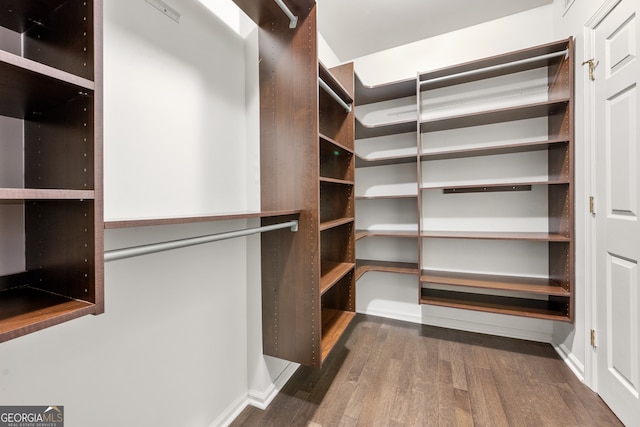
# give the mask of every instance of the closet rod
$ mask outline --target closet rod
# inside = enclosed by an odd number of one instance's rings
[[[298,232],[298,220],[293,220],[288,222],[228,232],[163,242],[105,251],[104,256],[105,262],[123,259],[138,256],[191,246],[223,240],[286,228],[290,228],[292,232]]]
[[[346,110],[347,113],[350,113],[352,110],[352,106],[351,104],[347,104],[329,85],[320,78],[318,79],[320,87],[323,89]]]
[[[296,28],[298,20],[298,16],[294,15],[293,13],[282,0],[275,0],[275,2],[286,15],[290,20],[289,28],[293,29]]]
[[[420,81],[420,85],[431,83],[444,81],[472,75],[496,70],[543,60],[568,55],[568,49],[563,51],[556,52],[536,57],[528,58],[517,61],[487,67],[454,74],[445,76],[433,78],[428,80]]]

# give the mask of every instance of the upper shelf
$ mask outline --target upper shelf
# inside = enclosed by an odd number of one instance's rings
[[[415,95],[417,90],[415,78],[406,79],[374,86],[365,85],[356,73],[355,78],[355,93],[356,105],[363,105],[396,99]]]
[[[274,0],[233,0],[243,11],[246,15],[250,17],[254,22],[260,26],[275,20],[282,21],[289,24],[290,20]],[[294,14],[301,18],[307,16],[312,8],[315,4],[315,0],[287,0],[285,4],[290,10]]]
[[[3,11],[0,15],[0,26],[10,29],[15,32],[22,33],[46,19],[51,13],[62,5],[68,0],[44,0],[36,1],[14,0],[5,0],[3,3]]]
[[[133,219],[105,220],[104,225],[105,229],[127,228],[138,227],[156,226],[182,224],[206,222],[222,221],[272,217],[294,215],[299,215],[301,210],[281,210],[278,211],[241,212],[194,216],[183,216],[159,218]]]
[[[347,104],[351,104],[354,102],[351,94],[347,90],[333,75],[326,66],[319,61],[318,70],[319,78],[323,81]]]
[[[420,90],[429,90],[471,82],[548,66],[566,59],[566,55],[562,55],[570,46],[570,38],[552,43],[540,45],[536,47],[503,54],[419,74]]]

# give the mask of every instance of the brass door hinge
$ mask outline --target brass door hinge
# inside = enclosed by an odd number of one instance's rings
[[[582,63],[583,66],[587,64],[589,65],[589,78],[591,81],[595,81],[595,70],[599,62],[592,58],[583,62]]]
[[[595,214],[595,198],[594,196],[590,196],[589,199],[589,210],[591,214]]]
[[[595,350],[596,346],[596,333],[594,329],[591,329],[590,334],[590,341],[591,345]]]

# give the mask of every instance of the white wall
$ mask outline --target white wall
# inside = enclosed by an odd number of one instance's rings
[[[272,397],[284,370],[293,368],[286,362],[262,356],[260,300],[260,237],[254,236],[107,263],[105,267],[105,315],[85,317],[0,344],[0,404],[64,404],[68,426],[204,426],[225,424],[248,403],[263,405]],[[110,219],[206,214],[260,209],[259,148],[256,33],[245,41],[195,0],[166,0],[183,15],[178,25],[142,0],[106,0],[105,5],[105,218]],[[213,223],[112,230],[106,232],[105,250],[147,243],[258,226],[259,219]]]
[[[550,25],[540,25],[553,22],[556,8],[550,5],[482,24],[355,59],[355,70],[365,84],[372,85],[415,77],[416,73],[423,72],[556,40],[558,36]],[[415,277],[397,274],[366,273],[357,283],[357,311],[411,321],[509,336],[551,342],[555,324],[549,321],[459,310],[441,307],[417,305],[418,285]],[[390,244],[399,250],[399,256],[409,258],[412,250],[399,238],[398,242]],[[376,171],[357,171],[356,181],[360,192],[363,175],[374,175],[372,183],[376,188],[381,186],[375,180]],[[358,242],[358,251],[373,252],[368,243],[375,244],[374,239],[369,242]],[[481,198],[494,200],[505,195],[497,194],[483,194]],[[407,182],[397,169],[393,174],[401,183]],[[358,211],[358,223],[371,219]],[[393,213],[386,210],[376,210],[376,215],[382,213],[393,218]],[[406,218],[400,217],[401,224],[406,223]],[[468,162],[482,162],[477,159],[472,159]],[[414,261],[402,258],[397,261]],[[358,152],[362,148],[356,145]],[[415,100],[409,103],[415,105]]]

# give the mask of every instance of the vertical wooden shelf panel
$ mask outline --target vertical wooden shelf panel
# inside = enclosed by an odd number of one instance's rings
[[[1,13],[0,79],[11,84],[0,84],[0,152],[0,220],[4,243],[25,249],[22,261],[17,262],[16,258],[5,260],[0,276],[0,342],[88,314],[99,314],[104,311],[103,280],[102,101],[102,4],[100,0],[86,2],[19,0],[8,0],[3,6],[12,13]]]
[[[331,71],[319,65],[317,54],[317,34],[315,0],[286,0],[286,4],[298,18],[297,28],[289,28],[290,20],[272,0],[233,0],[259,25],[261,160],[261,211],[299,209],[299,232],[277,231],[262,235],[262,273],[263,353],[309,366],[320,367],[324,359],[350,321],[355,305],[353,285],[354,261],[353,192],[353,116],[338,108],[338,104],[320,89],[318,80],[320,76],[342,96],[353,97],[353,65],[342,66]],[[283,220],[264,218],[263,225]]]

